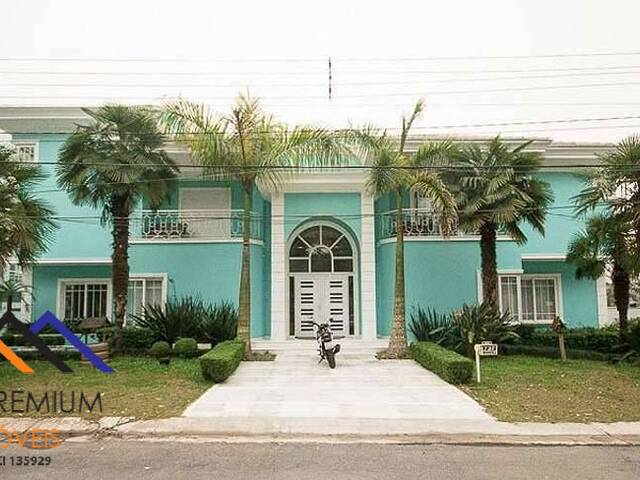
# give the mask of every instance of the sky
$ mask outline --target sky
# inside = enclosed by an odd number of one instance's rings
[[[163,103],[179,96],[211,104],[215,110],[226,111],[240,91],[262,98],[265,107],[282,121],[336,128],[367,124],[397,132],[402,117],[422,97],[427,107],[413,132],[451,136],[490,135],[545,137],[566,141],[613,142],[640,130],[640,35],[637,28],[640,3],[627,0],[559,0],[407,1],[242,1],[225,2],[146,0],[111,1],[25,0],[4,3],[0,39],[0,105],[42,105],[91,106],[106,102]]]

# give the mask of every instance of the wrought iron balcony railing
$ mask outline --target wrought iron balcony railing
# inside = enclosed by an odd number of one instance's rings
[[[441,216],[436,212],[429,210],[413,208],[403,209],[402,216],[402,228],[406,237],[442,237]],[[380,232],[381,238],[388,238],[395,237],[397,230],[397,225],[396,210],[383,213],[380,218]],[[455,226],[450,235],[453,236],[459,235]]]
[[[130,236],[134,240],[177,241],[175,240],[221,240],[242,238],[243,232],[243,210],[143,210],[135,213],[131,216]],[[262,216],[256,213],[252,213],[250,223],[250,235],[253,240],[263,240],[263,225]]]

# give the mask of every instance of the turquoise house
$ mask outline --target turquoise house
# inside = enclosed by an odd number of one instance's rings
[[[395,230],[394,211],[388,198],[374,198],[365,190],[365,172],[352,169],[304,173],[288,180],[278,192],[259,189],[254,195],[252,229],[252,337],[278,342],[313,336],[311,320],[329,320],[335,333],[369,342],[389,335],[393,303]],[[209,182],[198,176],[197,168],[184,170],[173,194],[159,210],[151,211],[142,204],[131,220],[129,313],[139,313],[146,303],[161,303],[179,295],[198,295],[211,302],[238,299],[242,232],[240,187],[232,182]],[[33,286],[34,300],[22,307],[21,316],[29,321],[49,309],[63,319],[112,315],[111,241],[108,229],[99,223],[100,211],[72,205],[66,193],[57,190],[53,173],[59,148],[76,124],[86,120],[79,108],[0,108],[0,129],[18,148],[21,159],[41,163],[48,177],[38,190],[54,206],[61,224],[49,249],[36,263],[21,270],[12,265],[4,275],[22,276],[23,282]],[[570,326],[596,326],[607,322],[606,281],[576,280],[574,268],[565,261],[566,245],[582,225],[573,217],[570,199],[582,187],[581,172],[570,166],[594,163],[607,145],[567,144],[539,138],[529,147],[543,154],[546,166],[539,174],[552,184],[556,201],[549,212],[545,237],[530,231],[528,244],[519,247],[508,237],[499,238],[500,307],[511,311],[520,321],[545,324],[559,314]],[[447,312],[481,298],[479,237],[461,234],[444,239],[440,233],[437,216],[430,212],[426,200],[413,193],[406,198],[403,226],[406,238],[406,288],[408,313],[417,305]],[[168,150],[179,163],[190,162],[189,153],[169,145]],[[425,138],[413,137],[407,148],[416,148]],[[476,138],[463,141],[483,142],[487,139]],[[508,139],[516,144],[524,139]]]

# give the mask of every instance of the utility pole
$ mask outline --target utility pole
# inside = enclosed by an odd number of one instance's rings
[[[328,60],[328,99],[331,100],[332,98],[332,64],[331,57],[329,57]]]

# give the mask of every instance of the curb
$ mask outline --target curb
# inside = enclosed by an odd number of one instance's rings
[[[357,443],[412,444],[554,446],[640,446],[640,422],[605,424],[558,424],[510,423],[491,421],[461,421],[449,420],[424,424],[414,421],[383,419],[329,419],[263,418],[195,418],[179,417],[156,420],[136,420],[132,418],[108,417],[93,421],[75,417],[37,419],[19,418],[0,418],[0,442],[3,432],[16,432],[21,434],[30,430],[59,430],[62,437],[68,441],[84,441],[92,439],[113,438],[133,441],[259,443],[275,442],[282,443]]]

